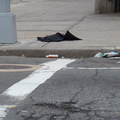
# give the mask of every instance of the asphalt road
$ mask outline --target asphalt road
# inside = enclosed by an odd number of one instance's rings
[[[45,82],[35,89],[31,94],[16,107],[15,108],[11,108],[9,113],[8,114],[4,119],[5,120],[119,120],[120,118],[120,83],[119,79],[120,77],[120,62],[119,64],[120,59],[116,60],[107,59],[107,58],[103,59],[99,58],[91,58],[87,59],[79,59],[68,65],[64,67],[60,70],[58,71],[51,77]],[[46,68],[47,71],[50,68]],[[55,65],[54,63],[53,66]]]

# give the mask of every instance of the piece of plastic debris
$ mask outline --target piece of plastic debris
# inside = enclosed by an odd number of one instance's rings
[[[97,53],[94,57],[100,57],[103,58],[101,57],[105,58],[118,57],[120,57],[120,53],[114,52],[102,53],[101,52]]]
[[[25,57],[24,53],[22,56],[23,57]]]
[[[20,112],[27,113],[29,111],[25,110],[20,110]]]
[[[11,106],[8,108],[15,108],[17,106]]]
[[[93,57],[102,57],[102,53],[100,52],[98,53]]]
[[[50,54],[45,56],[48,58],[58,58],[58,55],[52,54]]]
[[[116,52],[109,52],[111,53],[106,53],[107,57],[116,57],[120,56],[120,54]]]

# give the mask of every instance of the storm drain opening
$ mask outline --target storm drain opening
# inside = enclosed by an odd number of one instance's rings
[[[12,71],[10,72],[23,71],[32,71],[40,68],[40,66],[38,65],[30,65],[26,64],[28,65],[24,64],[0,64],[0,72],[3,72],[1,71],[5,72],[9,72]]]

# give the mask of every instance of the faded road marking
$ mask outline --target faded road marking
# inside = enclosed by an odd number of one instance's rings
[[[63,69],[74,70],[72,69],[85,70],[97,70],[95,69],[100,70],[120,70],[120,67],[102,67],[96,68],[98,67],[94,68],[84,67],[66,67]]]

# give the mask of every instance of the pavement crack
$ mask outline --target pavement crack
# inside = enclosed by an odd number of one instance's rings
[[[69,102],[56,103],[52,103],[40,102],[36,102],[32,105],[38,106],[45,107],[53,109],[59,109],[64,110],[62,109],[67,110],[69,111],[74,110],[75,106],[74,108],[74,104],[76,104],[76,102],[69,101]]]
[[[40,47],[43,47],[49,44],[49,42],[46,43],[42,46]]]
[[[83,107],[94,104],[95,102],[96,101],[91,101],[89,102],[84,104],[80,106],[80,108]]]
[[[75,94],[70,101],[74,101],[74,100],[77,96],[77,95],[81,93],[84,89],[82,88],[81,90],[75,93]]]
[[[97,68],[95,71],[95,74],[91,76],[91,79],[95,81],[95,82],[98,81],[98,77],[99,71]]]
[[[71,30],[71,29],[79,24],[83,21],[88,17],[91,15],[88,15],[84,17],[78,21],[73,25],[68,28],[67,30]]]
[[[36,102],[35,101],[31,95],[30,98],[32,101],[32,102]]]

